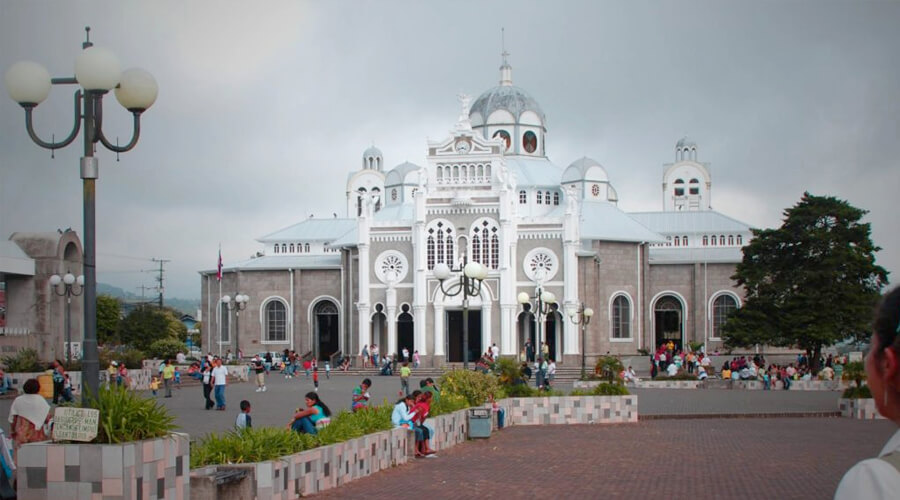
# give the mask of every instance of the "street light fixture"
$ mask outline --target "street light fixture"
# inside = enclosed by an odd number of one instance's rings
[[[517,299],[520,304],[531,306],[536,320],[536,344],[535,348],[536,352],[541,354],[535,359],[542,359],[543,355],[541,338],[541,334],[544,317],[552,311],[552,305],[556,303],[556,296],[552,292],[544,290],[542,281],[537,281],[536,288],[534,297],[529,296],[528,292],[522,292],[518,294]],[[544,386],[544,374],[539,363],[536,375],[536,385],[539,389]]]
[[[72,296],[80,296],[84,290],[84,276],[80,275],[76,277],[72,273],[67,273],[63,277],[55,274],[50,277],[49,281],[52,286],[53,290],[57,295],[66,297],[65,322],[65,327],[66,359],[67,365],[71,365],[71,316],[70,309]]]
[[[222,303],[230,310],[235,310],[235,331],[234,340],[235,348],[234,355],[237,357],[240,351],[239,342],[239,322],[240,312],[246,308],[250,299],[248,295],[237,293],[234,298],[226,295],[221,298]]]
[[[26,129],[33,142],[41,147],[52,150],[63,148],[75,140],[83,126],[83,142],[84,156],[80,159],[81,175],[83,181],[84,315],[83,366],[84,396],[81,401],[87,407],[99,389],[99,368],[97,344],[96,315],[95,183],[99,173],[98,161],[94,155],[94,150],[98,142],[111,151],[118,153],[127,152],[135,147],[140,135],[140,117],[156,100],[158,89],[153,76],[141,69],[131,69],[121,72],[117,57],[108,49],[94,46],[89,37],[91,28],[85,27],[86,39],[82,44],[83,51],[75,58],[75,77],[52,78],[44,67],[34,62],[17,62],[5,72],[5,80],[9,96],[24,108]],[[74,93],[74,125],[69,135],[60,142],[47,142],[38,137],[33,126],[33,109],[48,97],[52,85],[69,85],[78,84],[82,87]],[[133,135],[125,146],[111,143],[103,133],[103,96],[113,88],[118,102],[133,114]]]
[[[569,311],[569,317],[573,324],[581,326],[581,347],[582,357],[581,378],[583,381],[586,377],[586,328],[590,321],[594,313],[593,309],[588,307],[582,302],[578,308]]]
[[[477,262],[466,262],[466,257],[463,255],[461,268],[451,269],[447,263],[439,263],[434,266],[433,271],[435,277],[439,280],[441,292],[448,298],[462,294],[463,320],[463,370],[468,370],[469,351],[468,340],[469,329],[468,322],[469,297],[475,297],[480,296],[482,283],[489,273],[487,267]],[[446,280],[451,277],[451,273],[459,273],[458,280],[445,287]]]

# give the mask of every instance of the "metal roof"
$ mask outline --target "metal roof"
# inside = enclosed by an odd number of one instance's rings
[[[581,201],[580,235],[582,240],[661,243],[666,241],[664,237],[648,228],[612,204],[603,202],[589,202]]]
[[[743,256],[742,249],[738,247],[650,247],[649,252],[650,264],[673,264],[705,262],[706,263],[738,263],[742,261]]]
[[[629,213],[630,216],[652,230],[662,234],[689,234],[750,232],[750,226],[733,218],[712,210],[696,211],[645,212],[635,213]]]
[[[517,187],[559,187],[562,176],[563,170],[544,157],[506,156],[505,163],[510,172],[515,175]]]
[[[478,97],[470,108],[470,114],[477,113],[481,114],[482,119],[485,123],[495,110],[505,110],[511,113],[517,122],[524,111],[533,111],[539,116],[542,124],[546,123],[545,115],[536,101],[524,90],[518,87],[510,85],[500,85],[487,90]]]
[[[223,265],[223,272],[236,271],[251,271],[301,269],[332,269],[341,267],[341,255],[336,253],[331,255],[288,255],[264,256],[237,262],[228,263]],[[199,274],[215,274],[217,269],[202,270]]]
[[[290,241],[332,241],[346,234],[347,232],[356,228],[356,220],[351,218],[324,218],[320,219],[310,218],[301,222],[266,235],[257,239],[260,243]]]

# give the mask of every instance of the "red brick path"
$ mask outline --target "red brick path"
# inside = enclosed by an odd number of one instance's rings
[[[856,461],[876,455],[897,427],[888,421],[859,421],[837,418],[807,418],[658,420],[611,426],[568,426],[514,427],[495,434],[488,440],[471,441],[440,453],[438,458],[424,459],[365,478],[317,496],[324,498],[415,499],[432,500],[444,498],[543,498],[584,499],[604,497],[695,500],[721,498],[807,499],[830,498],[844,472]]]

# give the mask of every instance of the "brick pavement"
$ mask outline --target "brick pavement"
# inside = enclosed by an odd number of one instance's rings
[[[570,426],[514,427],[495,434],[488,440],[471,441],[442,452],[438,458],[417,460],[319,495],[324,498],[396,499],[408,495],[432,500],[446,498],[653,498],[701,500],[726,497],[780,499],[830,499],[843,473],[856,461],[876,455],[897,427],[888,421],[862,421],[834,418],[737,419],[658,420],[611,426]]]

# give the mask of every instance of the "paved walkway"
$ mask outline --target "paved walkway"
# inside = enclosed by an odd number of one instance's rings
[[[834,412],[838,410],[838,402],[841,391],[794,391],[776,390],[770,391],[752,390],[700,389],[644,389],[628,388],[632,393],[639,395],[639,415],[653,416],[672,415],[703,415]]]
[[[407,494],[427,499],[460,498],[656,498],[697,500],[723,498],[729,492],[740,498],[830,499],[843,473],[858,460],[875,455],[897,428],[892,422],[827,418],[661,420],[609,426],[567,426],[515,427],[496,433],[488,440],[470,441],[440,453],[437,459],[420,459],[318,495],[323,498],[397,499]]]

